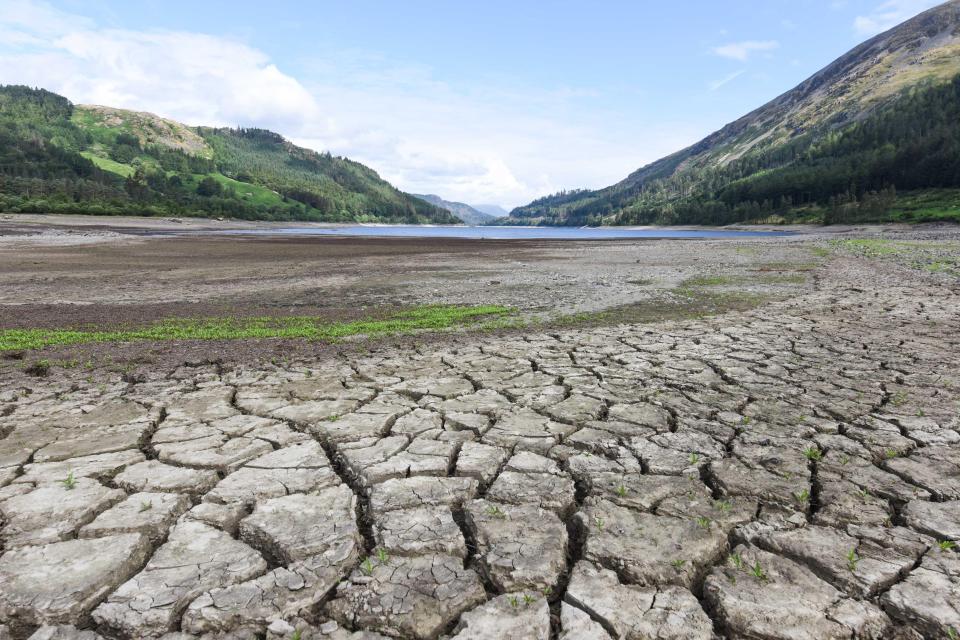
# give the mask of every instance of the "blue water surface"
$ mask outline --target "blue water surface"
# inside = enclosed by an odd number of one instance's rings
[[[741,231],[717,229],[689,229],[655,228],[636,229],[580,227],[461,226],[386,225],[355,225],[336,227],[301,227],[221,230],[206,232],[225,235],[312,236],[420,237],[425,238],[454,238],[506,240],[510,239],[575,240],[591,240],[645,238],[657,239],[710,238],[738,238],[784,236],[791,233],[776,231]]]

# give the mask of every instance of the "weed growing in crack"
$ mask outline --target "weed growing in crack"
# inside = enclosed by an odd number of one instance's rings
[[[536,597],[532,595],[525,593],[524,592],[523,599],[524,603],[529,606],[531,604],[536,601]]]
[[[389,556],[386,550],[382,547],[377,549],[376,554],[378,561],[381,565],[385,565],[389,564]]]
[[[901,390],[891,396],[888,403],[895,407],[899,407],[903,405],[907,402],[908,398],[908,394],[904,391]]]
[[[754,565],[750,569],[751,574],[760,581],[765,582],[768,580],[768,575],[762,567],[759,561],[756,561]]]
[[[604,527],[604,520],[603,518],[599,516],[595,516],[594,519],[594,524],[597,528],[599,531],[603,531]]]
[[[511,607],[515,608],[519,606],[519,601],[517,597],[515,596],[509,596],[508,598],[509,604],[510,602]]]
[[[139,510],[140,513],[151,510],[153,507],[152,501],[147,500],[143,501],[142,500]]]
[[[295,630],[292,635],[291,634],[290,640],[301,640],[302,636],[301,631],[299,630]]]
[[[696,519],[697,525],[701,528],[705,530],[709,530],[711,525],[711,521],[708,517],[701,516]]]
[[[73,471],[70,471],[66,477],[61,482],[65,489],[70,490],[75,489],[77,482]]]
[[[948,540],[943,540],[938,542],[938,546],[940,550],[945,552],[955,549],[957,545],[954,541]]]
[[[846,555],[847,565],[848,569],[852,572],[856,571],[858,562],[860,558],[857,554],[855,549],[851,549]]]
[[[803,489],[803,490],[795,493],[794,496],[798,503],[803,504],[808,503],[810,497],[810,493],[808,489]]]
[[[622,484],[621,484],[616,487],[615,491],[617,495],[621,497],[625,497],[627,491],[626,487]]]
[[[949,639],[950,640],[960,640],[960,633],[953,627],[947,627],[946,633]]]
[[[870,497],[872,497],[871,496],[870,492],[866,489],[860,489],[857,493],[862,499],[866,499]]]
[[[552,593],[553,592],[552,587],[548,585],[542,589],[542,592],[545,597],[549,597]]]
[[[822,458],[822,453],[820,449],[816,447],[812,447],[805,448],[803,452],[805,456],[808,460],[815,461],[820,461]]]
[[[719,511],[724,512],[730,512],[732,509],[732,505],[730,501],[720,500],[715,500],[714,503],[714,508]]]
[[[374,566],[370,558],[371,557],[366,557],[360,566],[361,570],[365,575],[369,576],[373,573]]]
[[[490,516],[499,519],[506,519],[506,515],[498,506],[494,505],[489,505],[486,509],[486,513]]]
[[[884,454],[885,459],[892,459],[898,457],[901,453],[894,449],[887,449]]]
[[[844,454],[840,456],[839,460],[842,465],[847,465],[850,461],[850,456],[845,454]]]
[[[678,571],[682,569],[686,562],[686,560],[677,558],[671,561],[671,565]]]
[[[752,419],[748,416],[743,416],[741,422],[741,424],[745,426],[750,424]]]
[[[690,465],[694,466],[698,464],[700,458],[699,454],[695,453],[690,453],[689,458]]]
[[[728,556],[728,562],[733,565],[735,569],[739,570],[743,570],[745,564],[742,557],[739,553],[735,553]]]

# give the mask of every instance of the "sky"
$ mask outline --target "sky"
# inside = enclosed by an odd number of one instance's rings
[[[930,0],[579,0],[403,0],[299,1],[63,0],[0,0],[0,83],[39,86],[62,94],[73,101],[148,111],[193,125],[254,126],[272,129],[300,145],[362,161],[399,188],[412,193],[434,193],[449,200],[512,207],[563,189],[601,187],[617,182],[637,168],[688,145],[791,88],[862,41],[936,4]]]

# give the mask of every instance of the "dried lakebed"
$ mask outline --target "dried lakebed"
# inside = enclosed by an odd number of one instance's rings
[[[960,300],[955,282],[896,265],[845,259],[817,272],[817,289],[752,311],[702,320],[481,338],[405,352],[360,353],[279,366],[189,366],[135,380],[31,379],[9,372],[0,396],[0,619],[14,638],[353,638],[562,640],[750,638],[754,639],[953,638],[960,630],[960,556],[951,542],[960,538]]]

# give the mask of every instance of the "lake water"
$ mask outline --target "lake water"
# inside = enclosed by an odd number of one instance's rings
[[[512,239],[575,240],[591,240],[645,238],[655,239],[714,238],[738,238],[784,236],[791,233],[774,231],[735,231],[731,230],[652,228],[641,229],[572,227],[464,226],[376,225],[356,225],[336,227],[298,227],[200,232],[229,235],[248,235],[343,236],[396,237],[487,239],[499,240]]]

